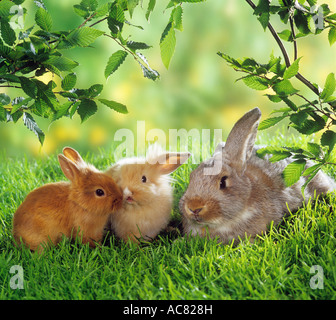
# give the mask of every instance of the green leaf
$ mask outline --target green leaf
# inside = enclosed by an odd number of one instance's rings
[[[52,28],[52,19],[51,15],[43,8],[41,7],[37,9],[35,16],[35,20],[38,26],[42,29],[46,31],[50,32]]]
[[[124,105],[120,103],[114,101],[103,99],[98,99],[99,101],[108,107],[118,112],[123,114],[127,114],[128,112],[127,107]]]
[[[37,92],[37,87],[35,83],[29,79],[25,77],[21,77],[19,78],[20,80],[21,86],[24,92],[30,97],[34,99],[36,98]]]
[[[254,13],[252,14],[256,15],[259,15],[263,13],[271,11],[270,10],[270,5],[268,0],[259,0],[259,2],[255,9],[254,8]]]
[[[10,46],[13,46],[16,40],[16,35],[14,31],[10,26],[10,25],[7,21],[3,20],[1,20],[1,35],[4,42]]]
[[[302,186],[301,189],[303,195],[306,187],[313,179],[317,174],[323,165],[319,164],[317,165],[316,165],[307,169],[303,174],[303,176],[307,176],[308,175],[308,178]],[[315,167],[314,170],[310,170],[309,169],[313,168],[314,167]],[[309,170],[309,173],[310,174],[307,174],[305,173]]]
[[[297,111],[298,109],[298,108],[288,97],[284,96],[280,96],[283,102],[285,102],[293,111]]]
[[[82,6],[86,7],[87,10],[91,11],[91,12],[96,10],[98,6],[98,1],[96,0],[82,0],[81,3]]]
[[[270,101],[275,102],[273,103],[278,103],[282,101],[281,97],[277,95],[273,95],[267,94],[266,95]]]
[[[286,149],[281,147],[275,147],[270,146],[262,148],[261,148],[256,151],[256,152],[259,157],[264,158],[266,154],[272,154],[270,155],[278,154],[289,153],[291,152]]]
[[[69,114],[71,120],[73,116],[78,109],[78,107],[80,103],[80,101],[78,101],[73,104],[73,105],[70,109]]]
[[[98,109],[96,104],[95,101],[88,99],[83,99],[79,105],[77,111],[78,114],[80,115],[82,123],[84,122],[90,117],[96,113]]]
[[[330,73],[327,77],[325,83],[324,88],[321,94],[320,95],[321,99],[325,99],[332,95],[334,93],[336,85],[335,77],[334,73]]]
[[[279,113],[283,113],[283,115],[288,115],[288,112],[291,111],[291,108],[289,108],[283,107],[285,108],[276,109],[272,110],[271,114]]]
[[[272,156],[269,160],[269,162],[274,163],[285,159],[291,156],[291,153],[289,152],[283,152],[281,153],[277,153],[272,155]]]
[[[95,18],[102,17],[107,15],[110,9],[111,5],[111,3],[107,3],[103,4],[96,9],[96,13]]]
[[[278,36],[281,37],[279,38],[285,41],[291,42],[293,41],[292,32],[289,30],[286,29],[281,32],[278,32]]]
[[[324,132],[321,138],[321,144],[324,146],[328,146],[329,148],[329,154],[332,151],[336,143],[336,133],[334,131],[328,130],[325,132]]]
[[[42,145],[43,145],[45,137],[45,135],[41,129],[40,129],[32,116],[28,113],[24,112],[23,115],[23,122],[25,126],[37,136],[41,144]]]
[[[0,104],[0,121],[4,121],[7,120],[7,112],[5,108]]]
[[[294,128],[298,131],[298,132],[306,135],[310,135],[311,134],[319,131],[323,129],[324,127],[324,125],[314,120],[305,120],[304,122],[299,124],[294,124],[290,126]]]
[[[267,66],[269,72],[273,72],[274,73],[280,77],[282,77],[286,69],[286,65],[281,63],[281,59],[280,57],[276,58],[272,55],[271,54],[271,58]]]
[[[13,114],[23,107],[27,108],[28,105],[30,101],[34,100],[33,99],[29,97],[25,99],[22,97],[18,97],[14,99],[12,103],[13,108],[12,106],[11,114]]]
[[[36,79],[32,79],[31,81],[33,81],[36,85],[38,90],[37,97],[41,99],[51,110],[55,111],[55,106],[59,105],[56,97],[51,88],[47,85],[41,81]]]
[[[283,148],[277,147],[266,147],[258,150],[257,151],[257,155],[262,158],[264,158],[266,154],[268,154],[273,155],[267,160],[270,161],[272,163],[277,162],[281,160],[285,159],[291,156],[292,155],[291,152]]]
[[[77,77],[75,73],[71,73],[71,74],[66,75],[62,81],[61,84],[62,89],[67,90],[65,91],[71,90],[75,86],[77,79]]]
[[[161,35],[160,43],[160,47],[162,62],[168,70],[170,62],[175,50],[176,42],[175,32],[172,21],[171,23],[170,21]]]
[[[307,150],[316,157],[319,158],[322,156],[323,156],[323,151],[320,145],[316,143],[312,143],[308,142],[307,145]]]
[[[147,45],[147,44],[142,42],[128,41],[126,45],[127,45],[128,48],[134,51],[137,50],[142,50],[151,48],[152,46]]]
[[[285,70],[283,77],[283,79],[289,79],[295,76],[299,71],[299,62],[301,58],[300,58],[296,60]]]
[[[138,6],[140,0],[127,0],[127,5],[130,16],[132,19],[134,9]]]
[[[324,118],[323,118],[319,116],[315,113],[309,113],[305,110],[304,110],[299,111],[299,112],[291,114],[290,119],[293,124],[291,126],[295,128],[300,133],[308,135],[321,130],[324,129],[326,123]],[[313,119],[313,120],[307,118],[309,114]]]
[[[308,176],[314,173],[314,172],[319,170],[322,166],[323,165],[319,163],[307,168],[303,173],[303,176]]]
[[[67,37],[67,40],[73,45],[82,47],[86,47],[93,43],[97,38],[104,34],[104,31],[102,31],[95,29],[91,27],[81,27],[83,28],[73,30]]]
[[[268,81],[265,79],[258,77],[259,76],[249,75],[251,76],[247,76],[242,79],[245,84],[249,87],[256,90],[264,90],[268,88]]]
[[[259,0],[259,2],[255,9],[254,8],[254,13],[255,15],[259,15],[258,19],[260,22],[264,30],[267,28],[269,22],[270,16],[270,4],[268,0]]]
[[[245,59],[241,62],[241,66],[247,69],[251,69],[249,68],[250,66],[252,71],[253,70],[257,68],[258,66],[258,64],[254,59],[250,58],[243,58]]]
[[[285,95],[285,96],[294,94],[298,92],[298,90],[294,88],[289,80],[283,80],[277,83],[272,87],[275,92],[279,95]]]
[[[177,3],[184,3],[182,2],[189,3],[197,3],[204,2],[207,0],[172,0],[172,2]]]
[[[297,182],[298,182],[305,168],[306,162],[305,160],[301,159],[299,159],[287,165],[283,172],[283,176],[284,180],[286,186],[289,187],[293,185]]]
[[[115,72],[125,60],[128,54],[128,53],[122,50],[118,50],[118,51],[112,54],[111,57],[110,57],[105,69],[105,78],[108,78],[111,74]]]
[[[95,11],[98,5],[98,4],[97,0],[82,0],[80,4],[77,4],[73,6],[76,14],[84,18],[85,19],[89,17],[91,12]]]
[[[259,125],[258,130],[263,130],[273,126],[278,123],[285,118],[287,117],[285,116],[281,116],[279,117],[274,117],[263,120]]]
[[[116,2],[113,4],[108,17],[108,26],[112,34],[112,35],[116,36],[118,33],[122,31],[125,20],[124,11],[122,7]]]
[[[156,2],[156,0],[149,0],[149,1],[145,17],[146,17],[146,18],[148,21],[151,13],[154,9]]]
[[[73,71],[71,70],[79,65],[78,63],[63,56],[52,56],[52,57],[45,61],[44,64],[53,66],[54,67],[61,71]]]
[[[11,101],[10,97],[6,94],[4,93],[0,93],[0,104],[3,105],[8,105]]]
[[[20,81],[19,77],[16,76],[11,74],[1,74],[0,77],[0,82],[8,81],[9,82],[20,83]]]
[[[30,109],[32,113],[41,117],[49,118],[54,112],[57,108],[58,107],[58,103],[56,102],[53,106],[53,107],[52,111],[48,104],[45,100],[40,98],[36,98],[33,104]]]
[[[55,121],[68,114],[68,112],[69,108],[75,103],[72,101],[68,101],[62,105],[52,117],[51,122]]]
[[[258,18],[258,19],[262,26],[264,30],[265,31],[268,25],[270,18],[270,13],[268,12],[263,12]]]
[[[332,14],[327,16],[328,20],[334,20],[335,22],[336,18],[336,13],[334,13]]]
[[[60,92],[60,95],[66,98],[73,99],[78,99],[78,95],[76,93],[72,92]]]
[[[103,89],[103,85],[99,84],[95,84],[91,86],[88,90],[88,97],[90,98],[94,98],[98,96],[99,96],[99,95]]]
[[[220,52],[217,52],[217,56],[218,55],[222,58],[229,64],[234,68],[237,69],[237,68],[240,69],[241,67],[241,63],[237,60],[224,53]]]
[[[303,124],[307,119],[308,117],[308,113],[304,111],[301,111],[291,114],[290,119],[290,121],[297,125]]]
[[[12,8],[13,4],[11,1],[7,0],[4,0],[0,1],[0,15],[2,22],[4,18],[5,19],[8,19],[8,17],[10,14],[11,6]]]
[[[95,11],[97,9],[98,5],[98,1],[96,0],[82,0],[80,4],[84,7],[89,11]]]
[[[174,25],[174,28],[178,30],[183,31],[182,19],[183,11],[182,7],[180,6],[178,6],[172,10],[170,21],[173,21]]]
[[[328,35],[328,40],[331,46],[332,45],[336,42],[336,29],[335,27],[331,27],[329,30]]]
[[[81,17],[86,18],[90,16],[88,15],[90,15],[88,10],[82,6],[77,4],[73,6],[73,9],[76,14]]]
[[[295,10],[294,17],[294,21],[296,26],[302,34],[306,35],[310,33],[310,30],[308,26],[308,17],[302,12],[298,10]]]

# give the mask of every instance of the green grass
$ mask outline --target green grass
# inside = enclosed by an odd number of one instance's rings
[[[153,243],[140,246],[125,244],[112,237],[105,245],[94,249],[64,239],[58,246],[47,251],[42,255],[23,249],[17,249],[13,244],[11,232],[12,215],[28,193],[35,188],[45,183],[64,179],[55,155],[47,160],[28,161],[27,159],[7,159],[1,155],[0,173],[0,299],[336,299],[336,200],[334,194],[323,199],[309,201],[307,206],[286,218],[279,226],[273,227],[267,235],[261,237],[253,244],[245,241],[235,247],[219,244],[215,241],[198,238],[184,239],[176,228],[162,233]],[[175,222],[179,222],[178,201],[187,186],[190,172],[196,165],[184,165],[174,173],[175,200],[173,214]],[[9,271],[13,265],[19,265],[23,267],[24,286],[23,290],[9,288],[12,275]],[[314,264],[323,267],[323,289],[313,289],[309,286],[312,275],[309,271]],[[84,157],[103,170],[112,161],[111,152],[103,151],[95,155]]]

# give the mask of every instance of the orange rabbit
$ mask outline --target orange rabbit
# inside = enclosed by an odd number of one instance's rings
[[[74,238],[78,235],[82,239],[82,243],[88,243],[94,248],[95,242],[99,242],[102,238],[104,226],[110,214],[121,206],[122,202],[122,194],[119,188],[111,177],[106,174],[99,171],[91,165],[85,163],[76,150],[67,147],[63,149],[63,154],[58,155],[58,159],[62,170],[65,175],[71,182],[60,182],[47,184],[30,192],[24,201],[15,212],[13,222],[13,232],[15,241],[19,244],[21,241],[32,250],[43,251],[42,244],[50,242],[55,245],[61,240],[62,234],[69,238]]]

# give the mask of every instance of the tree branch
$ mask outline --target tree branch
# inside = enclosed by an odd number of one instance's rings
[[[318,88],[315,87],[312,83],[299,73],[295,76],[298,80],[299,80],[304,84],[312,91],[317,95],[319,96],[320,92],[319,92]]]
[[[294,48],[294,61],[297,60],[298,52],[296,38],[294,26],[293,20],[293,16],[292,18],[290,11],[289,14],[290,15],[289,20],[291,29],[293,42]]]
[[[290,25],[291,29],[292,37],[294,48],[294,61],[297,60],[297,51],[298,53],[297,46],[296,37],[295,32],[293,20],[294,9],[291,6],[290,8],[290,3],[287,2],[287,0],[284,0],[284,4],[288,7],[288,12]]]
[[[22,89],[22,87],[9,85],[0,85],[0,87],[14,88]]]
[[[286,65],[287,68],[291,65],[289,57],[285,47],[284,46],[276,31],[275,31],[273,27],[269,22],[268,24],[268,28],[272,35],[276,41],[283,55]],[[254,10],[256,7],[252,0],[245,0],[251,7]]]
[[[78,29],[82,28],[85,24],[97,14],[97,12],[95,12],[85,20],[78,28]]]
[[[93,27],[95,25],[107,19],[107,17],[105,17],[97,21],[90,25],[89,26],[89,27]]]
[[[281,51],[285,61],[286,67],[288,68],[291,64],[287,51],[277,33],[274,29],[272,25],[268,22],[268,28],[272,35],[276,41]],[[312,83],[299,73],[295,76],[298,80],[299,80],[304,84],[312,91],[317,95],[319,95],[319,91]],[[245,0],[250,6],[253,10],[257,7],[256,6],[253,2],[252,0]]]
[[[303,99],[304,100],[310,105],[318,112],[319,112],[324,115],[332,121],[335,121],[336,119],[335,119],[329,114],[322,109],[322,106],[320,110],[314,103],[313,103],[302,95],[297,93],[295,93],[295,95]]]

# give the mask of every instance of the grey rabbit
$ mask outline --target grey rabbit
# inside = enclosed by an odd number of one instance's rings
[[[190,183],[179,204],[182,215],[182,226],[185,234],[204,236],[208,235],[213,238],[217,236],[224,243],[229,243],[234,239],[249,237],[252,242],[257,234],[267,231],[267,226],[273,221],[277,225],[289,211],[295,211],[312,196],[335,190],[336,184],[331,178],[320,170],[307,186],[303,197],[301,188],[308,177],[302,177],[297,183],[290,187],[285,186],[282,176],[283,169],[294,159],[288,158],[275,163],[268,162],[267,158],[261,159],[255,154],[258,148],[254,145],[256,138],[258,126],[261,115],[259,108],[255,108],[248,112],[235,124],[228,137],[226,143],[219,143],[212,157],[199,165],[190,175]],[[310,167],[314,163],[309,163],[306,167]]]

